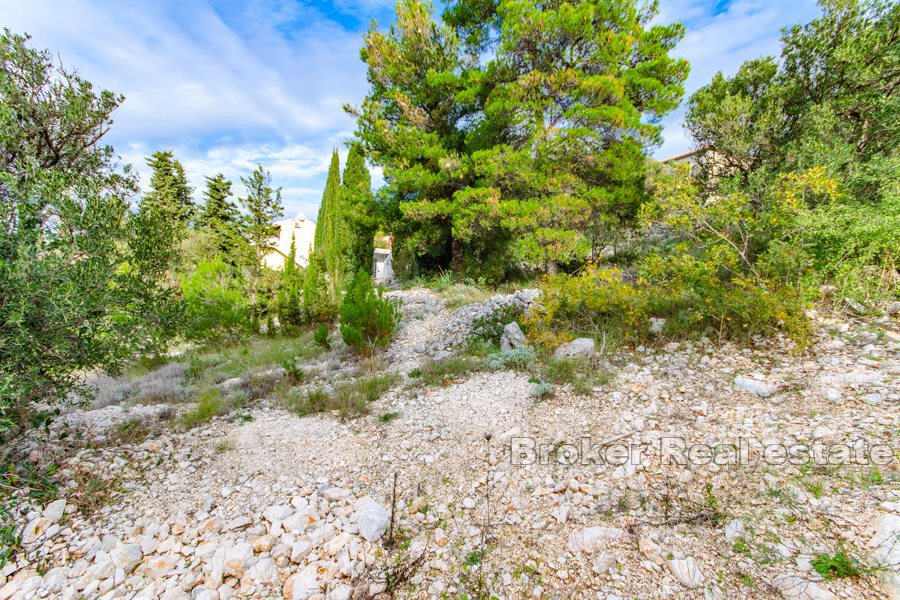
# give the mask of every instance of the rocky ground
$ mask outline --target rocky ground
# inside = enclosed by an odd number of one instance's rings
[[[140,443],[90,444],[66,456],[70,446],[40,450],[61,459],[60,477],[77,482],[81,473],[103,478],[108,488],[107,502],[89,514],[75,507],[76,483],[63,490],[62,499],[21,514],[26,555],[0,571],[0,598],[342,598],[396,595],[400,597],[599,598],[900,598],[900,490],[897,458],[900,404],[897,322],[890,317],[870,321],[821,319],[813,346],[799,354],[785,340],[762,340],[748,348],[711,342],[665,343],[605,357],[615,379],[584,396],[558,385],[552,398],[536,399],[527,372],[492,371],[458,375],[437,387],[424,387],[405,377],[411,370],[460,350],[474,318],[510,303],[525,307],[535,296],[528,291],[451,311],[430,291],[395,292],[405,313],[398,337],[382,359],[386,370],[405,376],[361,418],[343,421],[330,414],[297,418],[273,399],[258,399],[242,413],[220,417],[188,431],[166,429]],[[186,407],[122,402],[62,416],[85,440],[102,439],[113,424],[138,416],[147,420]],[[353,376],[355,362],[339,349],[300,365],[325,380]],[[826,578],[814,568],[843,555],[860,573]]]

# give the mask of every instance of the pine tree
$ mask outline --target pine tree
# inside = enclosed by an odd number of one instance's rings
[[[197,217],[197,227],[208,231],[215,239],[218,250],[224,256],[229,255],[234,249],[240,235],[240,215],[236,204],[230,200],[232,183],[223,174],[219,173],[212,177],[206,177],[207,186],[204,194],[205,202]]]
[[[683,25],[656,23],[657,4],[628,0],[583,0],[559,3],[534,0],[458,0],[448,4],[441,22],[434,18],[430,1],[402,0],[397,5],[397,21],[387,32],[370,29],[361,55],[367,66],[371,90],[359,109],[347,108],[357,120],[356,134],[366,153],[385,169],[384,219],[401,248],[413,251],[423,267],[466,267],[490,278],[500,278],[519,265],[550,269],[558,261],[576,262],[587,258],[593,242],[592,233],[635,223],[638,205],[645,199],[645,151],[662,141],[660,119],[679,104],[688,70],[687,61],[668,55],[684,33]]]
[[[295,242],[292,241],[287,259],[281,276],[281,280],[277,298],[277,308],[280,325],[284,329],[300,326],[304,320],[300,301],[300,297],[303,292],[303,277],[296,264],[296,251]]]
[[[346,234],[344,248],[344,280],[352,280],[354,273],[361,271],[371,273],[374,253],[374,238],[377,227],[377,207],[371,189],[371,176],[365,164],[359,144],[353,144],[350,149],[343,176],[341,195],[341,205]]]
[[[255,255],[250,266],[250,289],[253,296],[252,319],[256,321],[270,311],[270,304],[273,299],[272,290],[267,287],[265,278],[261,277],[264,257],[271,248],[271,240],[278,233],[274,221],[283,215],[283,207],[281,201],[281,188],[272,189],[270,173],[259,166],[248,178],[240,177],[247,191],[247,196],[239,199],[241,205],[244,209],[243,232],[247,242],[251,245]]]
[[[273,189],[271,185],[271,175],[259,165],[249,178],[240,177],[242,182],[246,188],[248,195],[239,200],[245,210],[244,223],[244,231],[248,240],[254,247],[257,260],[254,269],[254,273],[258,273],[266,253],[270,248],[271,238],[275,236],[277,231],[274,221],[283,215],[283,207],[281,201],[281,188]]]
[[[152,169],[150,184],[150,191],[144,196],[141,206],[148,210],[152,210],[163,218],[186,226],[193,220],[195,207],[191,197],[192,189],[188,186],[186,177],[183,167],[179,161],[175,159],[172,151],[157,151],[147,161],[148,166]]]

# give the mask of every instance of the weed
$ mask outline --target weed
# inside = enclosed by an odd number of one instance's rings
[[[222,398],[222,392],[217,389],[209,389],[202,393],[195,407],[181,416],[180,422],[183,427],[189,429],[206,422],[223,412],[225,407]]]
[[[837,578],[856,577],[861,575],[862,571],[858,562],[852,558],[841,548],[835,554],[831,555],[824,553],[817,555],[811,562],[813,569],[827,580]]]
[[[285,398],[286,409],[300,416],[330,411],[337,411],[342,418],[366,414],[369,410],[368,405],[377,400],[396,382],[396,375],[379,375],[349,381],[338,386],[329,394],[321,389],[309,390],[305,393],[291,392]]]
[[[217,443],[214,449],[217,454],[220,454],[234,449],[236,446],[234,439],[230,438],[226,438],[217,442]]]
[[[295,360],[287,360],[282,363],[282,367],[284,370],[284,377],[283,381],[288,384],[293,386],[301,384],[305,381],[305,372],[297,364]]]
[[[396,412],[387,412],[379,415],[378,420],[382,423],[389,423],[395,420],[400,417],[400,413]]]
[[[396,375],[384,374],[358,379],[344,384],[336,388],[332,396],[335,405],[333,409],[337,409],[342,417],[354,416],[367,413],[369,404],[376,401],[393,386],[397,379]]]
[[[482,561],[484,556],[482,551],[476,550],[467,553],[464,558],[465,565],[474,566],[480,564]]]
[[[330,350],[331,346],[329,340],[329,328],[327,324],[319,324],[316,328],[313,335],[315,343],[325,350]]]
[[[78,470],[73,477],[74,488],[70,491],[68,499],[77,507],[83,516],[89,516],[101,508],[109,504],[117,488],[117,480],[110,481],[94,475],[86,470]]]
[[[545,379],[558,385],[569,384],[576,393],[583,394],[590,394],[595,386],[601,386],[610,382],[614,376],[590,359],[585,358],[577,359],[559,359],[551,356],[546,358],[542,363],[541,371]]]
[[[532,394],[535,398],[542,399],[552,397],[555,393],[555,386],[550,383],[538,380],[532,383]]]
[[[150,432],[148,426],[143,420],[137,418],[133,418],[126,421],[118,423],[114,428],[110,435],[110,442],[116,444],[138,444],[144,441],[148,436]]]
[[[416,377],[420,380],[422,385],[431,386],[439,385],[444,386],[449,385],[455,381],[463,378],[480,369],[480,361],[466,356],[448,357],[441,361],[431,361],[419,368]]]
[[[502,351],[488,357],[485,361],[485,368],[492,371],[509,369],[514,370],[526,370],[535,362],[536,358],[534,350],[529,347],[522,347],[506,351]]]
[[[372,375],[380,373],[387,370],[388,365],[385,360],[377,356],[361,359],[358,365],[359,370],[366,375]]]
[[[411,378],[417,378],[422,376],[422,370],[418,368],[415,368],[410,371],[409,370],[408,377]]]

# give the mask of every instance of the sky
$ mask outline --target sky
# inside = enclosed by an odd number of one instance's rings
[[[358,57],[363,35],[373,19],[383,28],[393,21],[394,0],[343,0],[304,2],[285,0],[0,0],[0,25],[18,33],[31,33],[33,47],[51,49],[65,65],[73,67],[97,86],[126,95],[125,103],[113,114],[114,124],[106,139],[139,174],[145,187],[150,178],[144,158],[156,150],[172,150],[183,164],[199,199],[206,176],[221,172],[234,181],[237,194],[244,194],[239,179],[261,164],[271,172],[274,185],[281,186],[286,217],[302,213],[315,219],[324,186],[332,148],[338,148],[343,164],[354,124],[341,108],[344,103],[358,105],[367,92],[365,67]],[[708,82],[716,72],[734,73],[744,60],[778,52],[781,27],[810,21],[819,12],[813,0],[660,0],[659,22],[682,21],[687,33],[674,52],[692,63],[685,96]],[[664,143],[652,153],[659,159],[691,149],[691,143],[681,126],[683,107],[664,118]],[[381,182],[380,172],[374,168],[373,183]]]

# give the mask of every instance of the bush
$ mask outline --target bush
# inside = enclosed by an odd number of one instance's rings
[[[358,272],[349,287],[340,309],[340,330],[344,342],[360,354],[371,355],[375,349],[389,344],[400,319],[400,313],[396,302],[384,298],[381,290],[374,290],[368,273]]]
[[[300,416],[332,411],[337,411],[342,418],[363,415],[369,411],[369,404],[377,400],[388,390],[392,387],[396,380],[396,375],[381,375],[358,379],[341,384],[330,394],[320,389],[310,390],[304,393],[296,392],[287,395],[286,404],[288,410]]]
[[[303,290],[303,308],[307,321],[314,323],[332,323],[336,315],[336,308],[331,300],[329,283],[325,271],[324,258],[318,253],[314,251],[310,256],[305,276]]]
[[[250,322],[250,308],[239,278],[221,259],[200,262],[192,274],[184,278],[181,285],[190,318],[190,335],[199,338],[215,338],[248,330]]]
[[[330,350],[329,333],[330,333],[328,324],[323,323],[318,325],[314,331],[314,341],[321,347],[326,350]]]
[[[181,416],[180,421],[182,426],[189,429],[206,422],[210,420],[215,416],[224,412],[225,408],[221,391],[217,389],[210,389],[201,394],[195,407]]]
[[[489,356],[484,361],[485,368],[489,370],[502,370],[506,369],[519,370],[526,370],[536,361],[536,355],[534,351],[531,347],[526,346],[507,351],[503,351]]]

